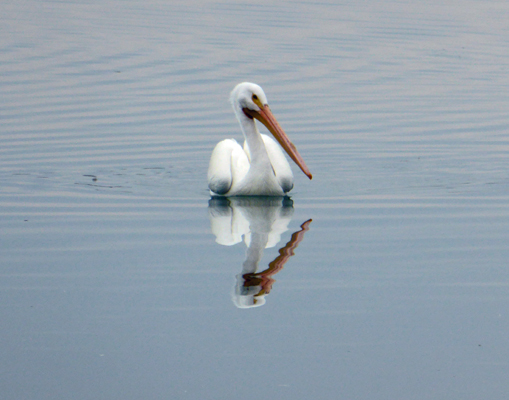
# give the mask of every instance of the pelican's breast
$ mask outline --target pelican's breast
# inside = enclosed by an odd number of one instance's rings
[[[267,153],[277,180],[283,192],[287,193],[293,188],[294,184],[294,179],[292,171],[290,166],[281,148],[277,142],[269,136],[262,134],[262,138],[264,142]]]

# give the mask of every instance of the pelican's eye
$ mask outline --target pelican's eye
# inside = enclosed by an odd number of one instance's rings
[[[263,107],[263,105],[261,101],[257,95],[256,94],[252,94],[252,100],[254,104],[256,104],[261,110]]]

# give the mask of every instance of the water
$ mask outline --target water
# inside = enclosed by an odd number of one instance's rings
[[[85,2],[3,2],[0,8],[0,312],[1,398],[147,399],[256,398],[504,399],[508,390],[508,301],[509,177],[508,173],[509,79],[509,7],[503,0],[411,3],[394,1],[345,3],[267,2]],[[296,182],[291,198],[210,202],[205,175],[211,150],[220,139],[241,136],[227,99],[233,85],[246,79],[263,86],[275,115],[300,151],[315,178],[311,182],[294,167]]]

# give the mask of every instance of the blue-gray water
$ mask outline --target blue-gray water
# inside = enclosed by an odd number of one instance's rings
[[[505,399],[509,390],[509,171],[509,5],[505,0],[328,2],[100,1],[77,2],[9,1],[0,4],[0,323],[0,389],[2,399],[391,399]],[[290,200],[211,202],[206,185],[207,161],[216,142],[227,137],[242,138],[227,98],[236,82],[254,81],[264,88],[273,112],[300,152],[315,177],[311,182],[295,167],[296,184]],[[257,285],[242,288],[242,274],[248,273]],[[254,297],[260,307],[247,307]]]

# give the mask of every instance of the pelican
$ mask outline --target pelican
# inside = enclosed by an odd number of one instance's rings
[[[208,171],[208,185],[212,196],[283,196],[293,188],[293,175],[290,166],[281,149],[282,147],[308,178],[312,180],[312,175],[294,145],[290,141],[270,110],[265,93],[260,86],[253,83],[244,82],[237,85],[231,93],[230,98],[231,103],[242,130],[245,140],[243,149],[234,139],[226,139],[218,143],[214,149],[211,158]],[[259,132],[255,122],[256,118],[270,131],[281,147],[270,137]]]

